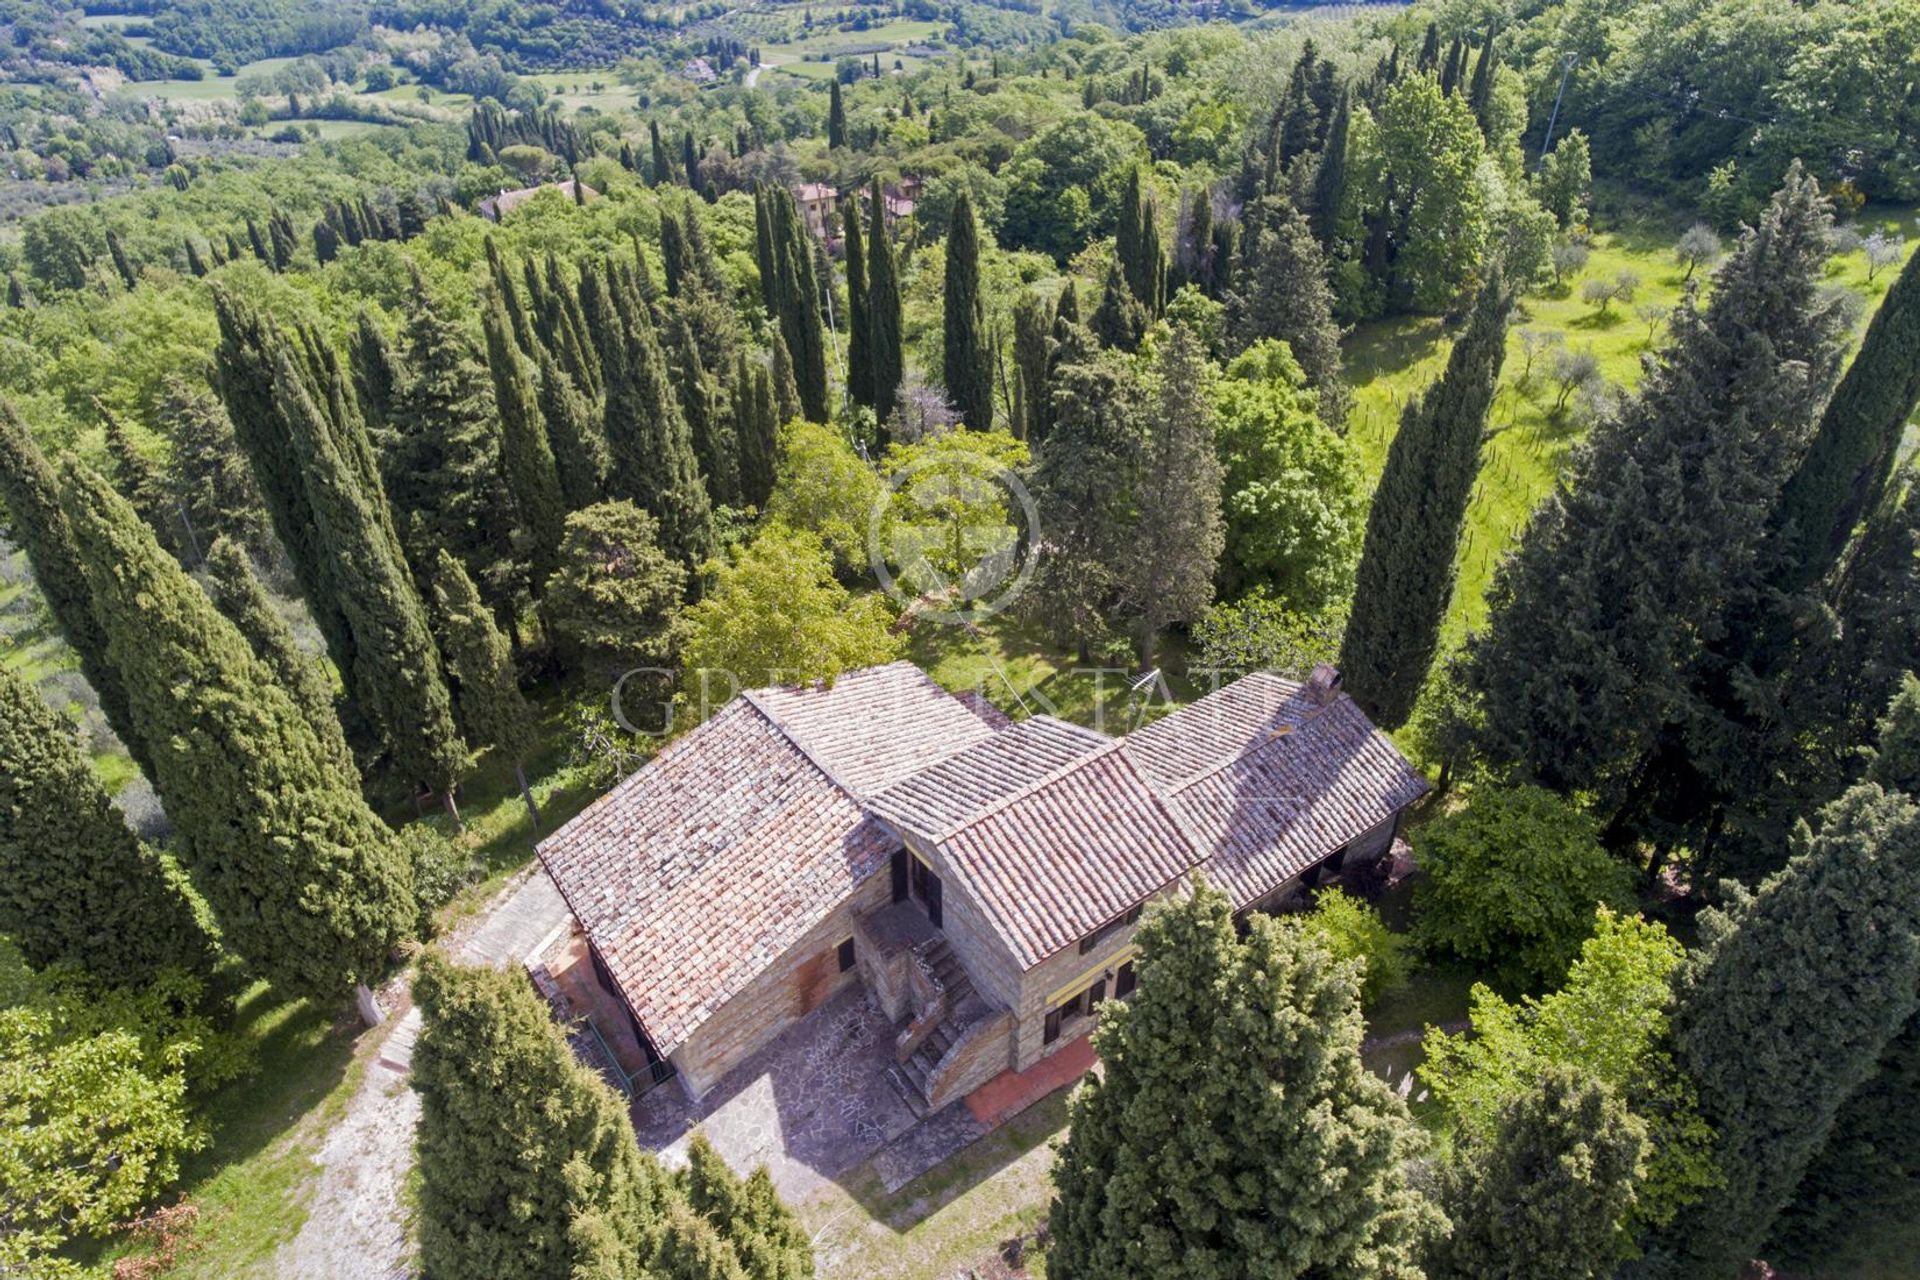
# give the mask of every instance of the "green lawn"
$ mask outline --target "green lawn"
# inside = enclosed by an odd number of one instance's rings
[[[1642,358],[1665,334],[1637,313],[1643,307],[1671,308],[1682,295],[1684,269],[1670,255],[1676,228],[1632,226],[1599,233],[1586,267],[1557,287],[1526,295],[1510,329],[1507,360],[1492,412],[1481,480],[1469,510],[1458,581],[1443,639],[1450,647],[1485,619],[1484,597],[1500,554],[1518,535],[1534,505],[1547,494],[1581,432],[1577,412],[1555,412],[1560,390],[1551,377],[1551,348],[1540,348],[1528,368],[1525,333],[1556,337],[1567,349],[1592,351],[1606,380],[1625,388],[1638,383]],[[1403,407],[1439,375],[1450,347],[1440,319],[1404,317],[1359,326],[1344,343],[1347,373],[1355,394],[1349,429],[1370,480],[1378,477]],[[1855,290],[1875,306],[1896,272],[1890,267],[1868,285],[1861,253],[1837,259],[1829,271],[1829,282]],[[1623,271],[1634,272],[1642,282],[1632,303],[1614,303],[1606,314],[1580,298],[1580,285],[1591,279],[1611,280]],[[1863,233],[1875,226],[1912,231],[1913,208],[1870,209],[1858,219]]]

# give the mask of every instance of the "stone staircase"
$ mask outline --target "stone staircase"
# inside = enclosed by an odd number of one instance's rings
[[[941,992],[947,1014],[906,1059],[889,1070],[888,1076],[916,1116],[926,1116],[935,1075],[944,1057],[971,1024],[981,1004],[968,974],[944,938],[936,938],[916,950],[915,959]]]

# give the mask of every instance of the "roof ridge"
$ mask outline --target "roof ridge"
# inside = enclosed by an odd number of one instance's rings
[[[1104,743],[1049,770],[1025,785],[1015,788],[969,816],[964,820],[946,829],[934,838],[937,843],[944,842],[986,819],[1002,812],[1013,804],[1060,780],[1078,769],[1120,749],[1124,740],[1108,738]]]
[[[1346,693],[1338,692],[1327,704],[1310,707],[1297,723],[1289,727],[1285,732],[1271,731],[1218,763],[1187,776],[1167,787],[1168,795],[1177,795],[1202,781],[1226,770],[1276,741],[1301,731],[1343,703],[1358,707]],[[1306,685],[1266,672],[1257,672],[1234,683],[1238,684],[1254,675],[1267,675],[1293,687],[1293,691],[1305,690]],[[1197,709],[1201,704],[1197,702],[1157,721],[1155,725],[1167,723],[1183,712]],[[1380,731],[1368,720],[1369,734]],[[1117,741],[1125,745],[1133,735],[1129,734]],[[1235,686],[1227,685],[1217,692],[1223,692]]]
[[[823,776],[827,782],[854,803],[866,815],[870,816],[865,800],[839,777],[802,739],[788,724],[766,707],[756,695],[764,690],[742,690],[739,696],[761,716]]]

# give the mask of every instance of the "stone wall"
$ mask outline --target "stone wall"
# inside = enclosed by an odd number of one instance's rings
[[[1014,1019],[1011,1011],[1003,1009],[971,1025],[943,1058],[928,1086],[928,1102],[931,1111],[937,1111],[951,1102],[962,1098],[1008,1069]]]
[[[1075,942],[1024,973],[1018,1003],[1014,1006],[1017,1022],[1013,1046],[1015,1070],[1025,1070],[1090,1029],[1093,1019],[1079,1020],[1062,1028],[1060,1036],[1051,1044],[1044,1044],[1044,1024],[1050,996],[1066,986],[1080,986],[1082,977],[1090,981],[1116,968],[1131,948],[1137,925],[1116,929],[1084,956]],[[1172,886],[1148,900],[1154,901],[1175,890]],[[1108,994],[1113,994],[1112,976],[1108,975]]]
[[[814,1009],[860,980],[861,966],[839,973],[836,952],[839,942],[855,934],[855,916],[885,905],[890,895],[890,880],[884,870],[870,877],[818,925],[724,1005],[669,1055],[688,1094],[697,1099],[711,1089],[726,1073]]]
[[[930,849],[916,844],[914,850],[941,878],[943,886],[943,923],[940,929],[979,992],[991,1002],[1004,1007],[1012,1007],[1022,984],[1018,963],[1003,944],[958,879]]]

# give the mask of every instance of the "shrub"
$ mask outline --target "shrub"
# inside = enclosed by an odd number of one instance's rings
[[[1475,791],[1467,807],[1420,827],[1412,837],[1417,862],[1425,874],[1415,891],[1417,939],[1426,947],[1499,969],[1508,977],[1539,987],[1558,982],[1592,931],[1596,904],[1631,911],[1633,871],[1601,847],[1593,819],[1556,794],[1533,786],[1484,786]]]
[[[424,938],[433,932],[432,913],[448,902],[471,881],[473,873],[472,859],[469,853],[430,824],[416,821],[400,829],[398,837],[412,867],[414,890],[419,909],[419,934]]]
[[[1410,940],[1388,928],[1374,908],[1336,887],[1318,893],[1312,911],[1293,918],[1302,927],[1318,931],[1337,960],[1360,959],[1365,966],[1361,984],[1362,1004],[1371,1008],[1383,994],[1407,985],[1413,969]]]

